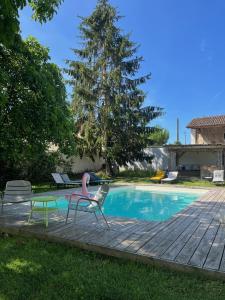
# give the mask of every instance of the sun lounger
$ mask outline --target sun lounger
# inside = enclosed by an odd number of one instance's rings
[[[176,180],[178,176],[178,172],[176,171],[172,172],[169,172],[167,178],[162,179],[161,182],[163,183],[167,183],[172,182]]]
[[[165,172],[161,170],[158,170],[155,175],[156,176],[150,177],[150,180],[156,182],[160,182],[165,176]]]
[[[70,180],[67,174],[53,173],[51,173],[52,176],[56,185],[57,185],[58,188],[60,186],[64,187],[68,185],[78,185],[78,186],[82,184],[81,180],[74,181]]]
[[[71,180],[67,174],[65,172],[64,174],[60,174],[65,184],[70,185],[82,185],[82,181],[80,180]]]
[[[52,176],[54,180],[54,182],[58,188],[60,186],[65,187],[66,184],[65,183],[60,174],[61,173],[51,173]]]
[[[114,180],[104,179],[103,179],[98,176],[93,172],[89,172],[90,178],[90,184],[93,183],[104,184],[108,184],[112,182]]]

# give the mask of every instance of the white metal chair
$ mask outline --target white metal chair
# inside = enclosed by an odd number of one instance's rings
[[[101,213],[108,227],[109,228],[110,228],[105,216],[104,215],[102,209],[102,207],[107,196],[109,190],[109,186],[107,185],[102,185],[98,190],[94,198],[91,198],[83,196],[80,197],[76,200],[72,198],[72,194],[69,200],[68,208],[67,213],[66,220],[66,224],[68,219],[70,209],[71,210],[75,210],[74,221],[76,223],[77,213],[79,211],[87,212],[91,213],[95,213],[94,214],[98,222],[98,218],[96,213],[99,212]],[[85,201],[87,205],[83,205],[85,204]]]
[[[16,204],[26,202],[31,202],[31,197],[33,197],[33,194],[31,184],[29,181],[19,180],[15,180],[13,181],[9,181],[6,183],[6,187],[5,190],[2,195],[1,200],[2,207],[1,209],[3,213],[3,205],[7,203]]]
[[[213,173],[213,177],[212,182],[215,183],[224,183],[224,170],[214,170]]]

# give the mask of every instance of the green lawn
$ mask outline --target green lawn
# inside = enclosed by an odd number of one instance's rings
[[[173,185],[180,185],[186,187],[212,187],[225,187],[225,185],[224,184],[220,185],[222,184],[215,185],[214,183],[203,180],[202,180],[195,178],[194,179],[184,180],[179,180],[173,183],[170,184]],[[152,182],[149,180],[150,176],[146,177],[147,176],[140,176],[134,177],[136,176],[129,177],[119,176],[115,178],[114,183],[125,183],[144,184],[154,184],[159,185],[159,183],[156,183]]]
[[[34,193],[38,193],[45,192],[53,190],[57,190],[57,187],[53,185],[52,185],[49,183],[34,183],[36,184],[32,184],[32,189]]]
[[[119,174],[114,180],[114,183],[125,183],[144,184],[154,184],[154,182],[150,182],[150,178],[153,174],[149,171],[135,171],[129,170],[131,171],[124,171]],[[173,184],[180,185],[188,187],[215,187],[217,186],[213,183],[205,180],[201,180],[197,178],[191,178],[187,180],[178,180],[177,182],[171,183]],[[225,187],[225,185],[218,185],[221,186]],[[158,183],[155,183],[156,184],[158,185]]]
[[[127,183],[140,184],[154,184],[154,183],[150,181],[149,179],[153,174],[149,171],[143,171],[139,170],[141,171],[124,171],[122,172],[117,176],[113,178],[113,183],[116,184],[123,184]],[[195,178],[191,178],[188,180],[179,180],[173,184],[179,185],[187,187],[217,187],[214,183],[206,181],[207,180],[202,180]],[[32,187],[35,193],[39,193],[54,190],[58,189],[57,188],[49,183],[33,183]],[[98,175],[103,178],[108,178],[103,172],[99,172]],[[224,187],[225,187],[225,185],[219,185],[217,186]],[[71,176],[72,179],[79,179],[76,177],[72,178]],[[155,183],[156,185],[160,185],[157,183]],[[81,174],[79,178],[81,178]]]
[[[180,300],[185,299],[192,300],[225,299],[225,286],[222,282],[203,279],[181,273],[177,273],[136,263],[114,258],[106,257],[67,246],[30,239],[14,237],[0,237],[0,300],[55,299],[141,299],[153,299]]]
[[[154,183],[149,180],[149,176],[122,176],[118,176],[114,178],[113,184],[123,184],[127,183],[140,184],[154,184],[159,185],[158,183]],[[182,186],[187,187],[206,187],[204,188],[211,187],[217,187],[217,186],[221,187],[225,187],[225,185],[215,185],[214,183],[202,180],[192,179],[188,180],[180,180],[175,183],[171,183],[173,184]],[[56,186],[51,186],[50,183],[40,183],[38,184],[33,184],[32,187],[34,191],[34,193],[39,193],[44,192],[57,190]],[[71,188],[71,187],[72,186],[68,187]]]

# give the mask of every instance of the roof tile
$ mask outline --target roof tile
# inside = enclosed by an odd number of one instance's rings
[[[217,126],[225,126],[225,115],[221,115],[219,116],[213,116],[198,118],[193,119],[187,126],[187,128],[192,128],[194,129],[199,128],[203,128]]]

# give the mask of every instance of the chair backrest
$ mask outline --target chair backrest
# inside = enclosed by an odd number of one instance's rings
[[[66,173],[62,173],[64,174],[60,174],[61,177],[65,183],[70,183],[71,181],[69,177]]]
[[[13,181],[9,181],[6,183],[6,187],[4,193],[4,200],[10,200],[10,202],[20,202],[29,200],[32,195],[32,189],[31,184],[29,181],[19,180],[15,180]]]
[[[60,174],[58,173],[51,173],[52,176],[56,184],[64,184],[65,183]]]
[[[172,179],[176,179],[178,175],[178,171],[172,171],[174,172],[169,172],[168,174],[168,178]]]
[[[224,170],[215,170],[213,173],[213,182],[223,182],[224,180]]]
[[[101,206],[103,205],[109,191],[109,185],[102,185],[98,190],[95,196],[95,198],[98,202],[100,205]]]

